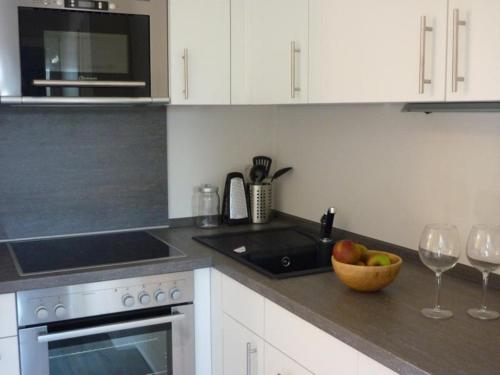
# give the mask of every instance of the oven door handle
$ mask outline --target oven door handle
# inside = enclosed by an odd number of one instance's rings
[[[32,85],[38,87],[127,87],[131,88],[140,87],[145,87],[147,82],[141,81],[121,81],[99,80],[54,80],[34,79]]]
[[[126,322],[92,327],[74,330],[39,335],[37,339],[39,343],[45,343],[62,340],[88,336],[99,334],[114,332],[118,331],[157,325],[171,323],[185,318],[185,314],[178,313],[167,316]]]

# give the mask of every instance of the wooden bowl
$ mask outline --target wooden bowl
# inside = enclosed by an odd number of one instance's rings
[[[334,271],[343,284],[357,291],[364,292],[374,292],[380,290],[392,283],[398,274],[402,264],[402,259],[398,256],[391,253],[380,251],[369,250],[367,254],[383,254],[388,256],[391,261],[391,265],[385,266],[365,266],[353,265],[339,262],[332,256],[331,258]]]

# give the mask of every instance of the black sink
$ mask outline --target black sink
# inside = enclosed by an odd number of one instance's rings
[[[270,277],[279,279],[332,271],[330,260],[331,245],[325,247],[316,237],[297,228],[296,227],[220,234],[192,237],[196,240]]]

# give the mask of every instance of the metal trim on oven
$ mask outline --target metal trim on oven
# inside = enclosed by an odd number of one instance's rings
[[[128,98],[118,97],[0,97],[0,104],[13,105],[110,105],[117,104],[134,105],[143,104],[162,105],[170,103],[170,98],[132,97]]]
[[[145,87],[147,82],[141,81],[101,81],[97,80],[93,81],[77,80],[52,80],[38,79],[33,81],[33,86],[44,87]]]

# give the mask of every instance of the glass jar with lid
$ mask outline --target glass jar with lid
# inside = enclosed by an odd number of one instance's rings
[[[197,200],[196,225],[201,228],[213,228],[219,226],[220,220],[219,211],[220,213],[220,200],[218,192],[219,188],[216,186],[205,184],[198,187]]]

